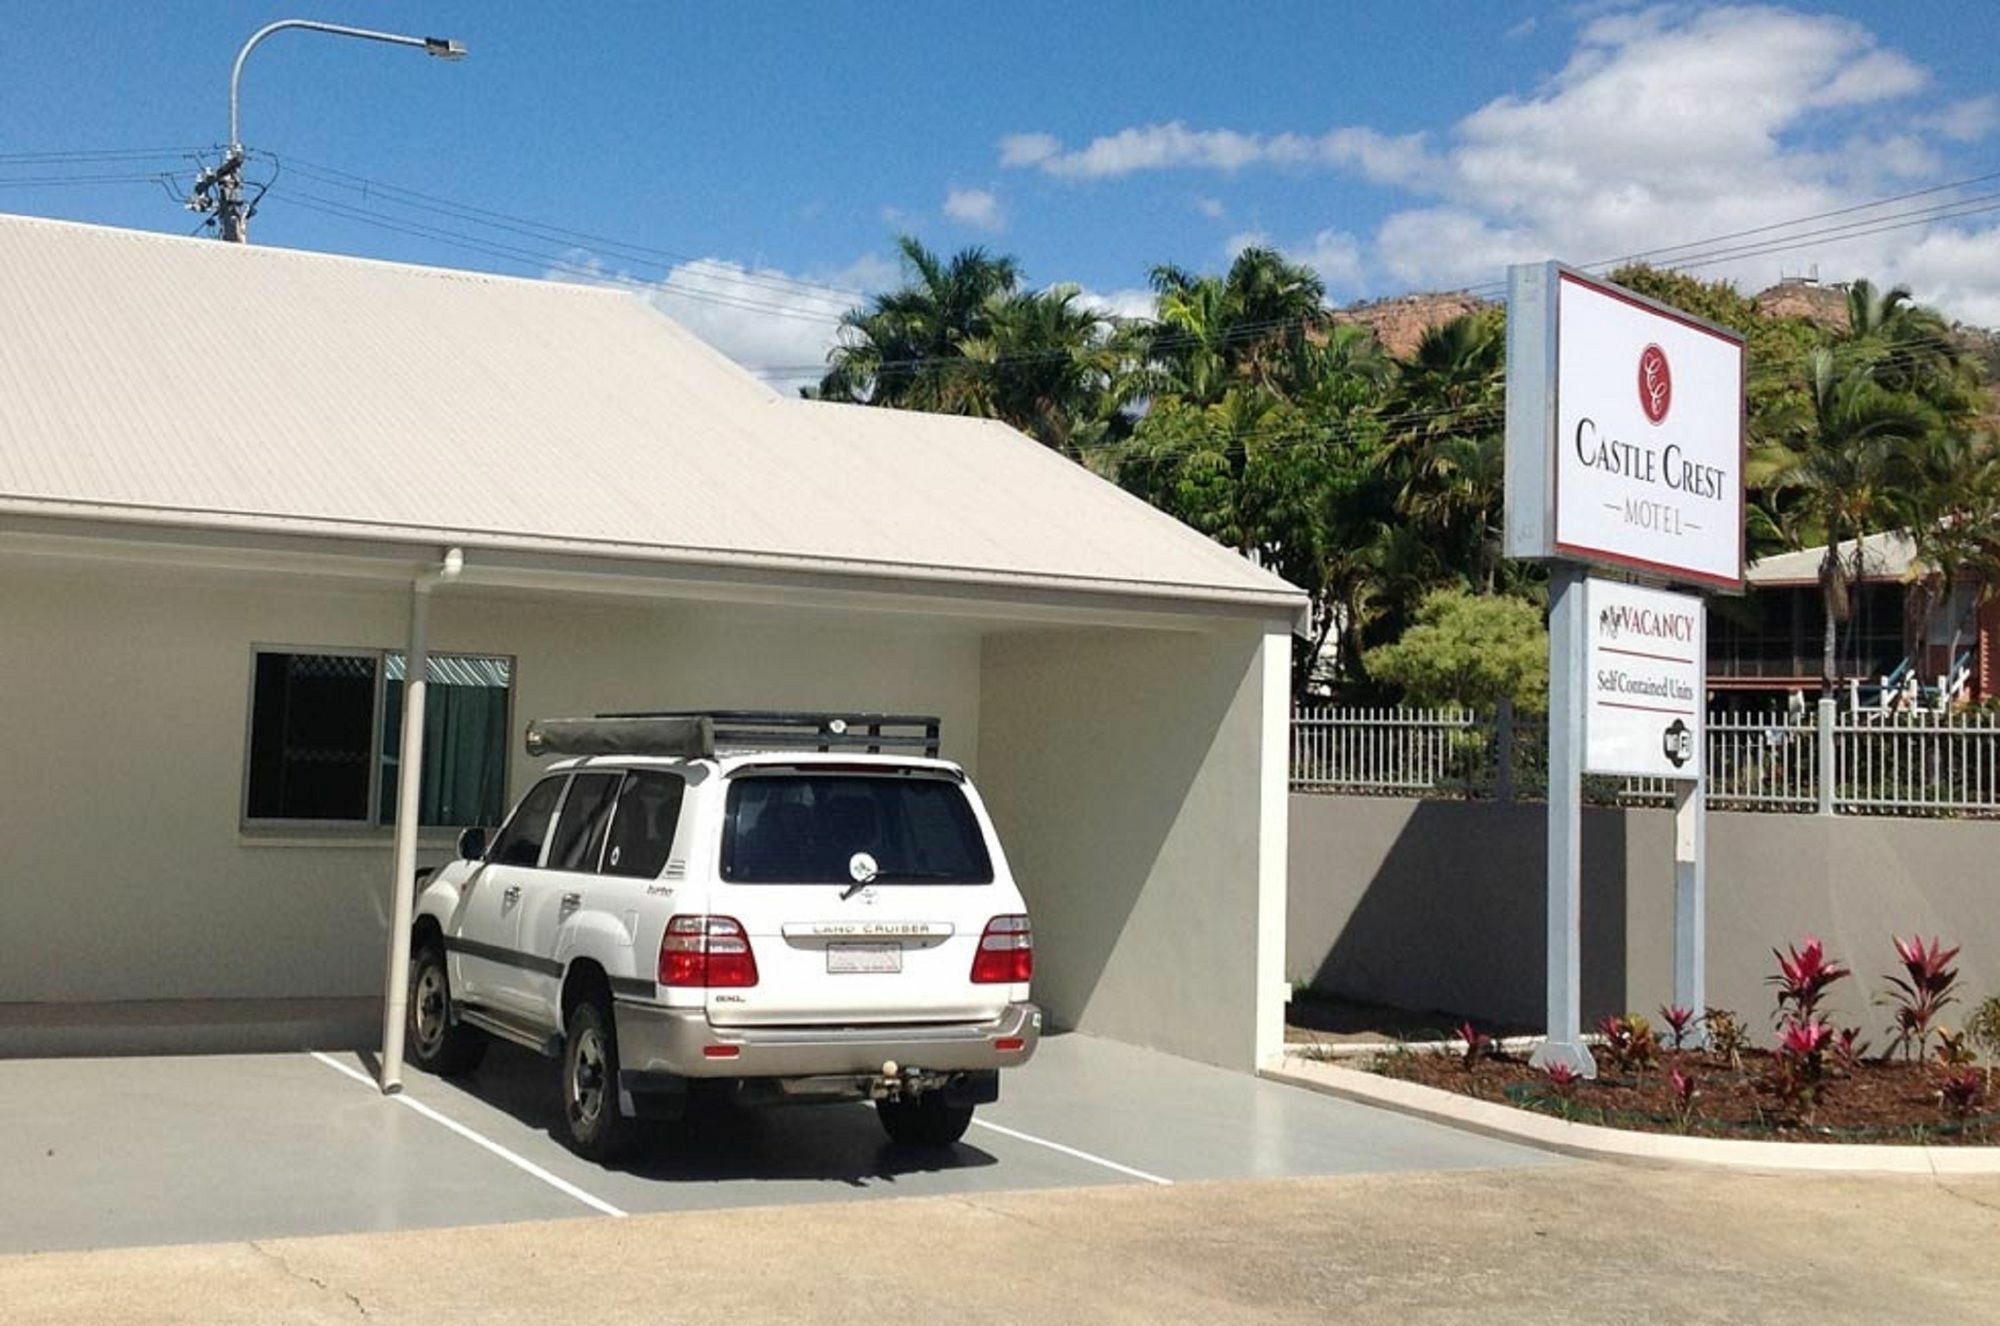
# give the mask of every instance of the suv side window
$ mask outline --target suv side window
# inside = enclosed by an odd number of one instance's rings
[[[547,861],[548,869],[567,871],[596,871],[614,801],[621,779],[618,773],[579,773],[574,776],[558,817]]]
[[[684,781],[675,774],[651,771],[635,771],[626,773],[611,826],[602,868],[604,874],[649,878],[657,878],[665,866],[673,843],[685,790]]]
[[[486,855],[486,861],[503,865],[534,866],[539,864],[544,840],[569,775],[559,774],[542,779],[522,800]]]

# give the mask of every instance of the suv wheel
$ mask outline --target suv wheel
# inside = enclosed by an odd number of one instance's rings
[[[877,1102],[878,1118],[892,1142],[906,1146],[943,1147],[958,1142],[967,1130],[974,1114],[973,1105],[948,1105],[941,1093],[933,1091],[913,1100],[884,1100]]]
[[[620,1113],[618,1085],[619,1067],[615,1027],[610,1011],[599,999],[584,999],[574,1007],[567,1024],[561,1074],[563,1115],[571,1145],[580,1155],[598,1162],[612,1161],[628,1151],[636,1133],[635,1122]]]
[[[406,1057],[423,1070],[447,1077],[471,1072],[482,1060],[489,1043],[483,1033],[470,1026],[453,1022],[452,1000],[444,954],[434,941],[426,942],[413,957],[407,1003]]]

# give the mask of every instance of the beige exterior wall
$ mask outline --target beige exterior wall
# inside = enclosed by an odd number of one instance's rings
[[[1440,1010],[1539,1027],[1543,1016],[1545,811],[1543,806],[1297,795],[1292,801],[1287,975],[1334,994],[1411,1008]],[[1833,992],[1834,1016],[1886,1043],[1886,1012],[1871,1003],[1895,964],[1891,933],[1937,935],[1964,949],[1960,962],[1964,991],[1974,1001],[2000,990],[2000,824],[1866,817],[1716,813],[1708,815],[1708,1002],[1736,1009],[1758,1033],[1769,1023],[1771,949],[1815,932],[1857,973]],[[1586,1019],[1629,1009],[1651,1014],[1672,995],[1671,814],[1662,810],[1589,809],[1585,815],[1583,846],[1583,997]]]
[[[407,631],[408,593],[211,573],[44,569],[0,561],[0,893],[0,1002],[379,996],[390,869],[390,835],[261,837],[239,831],[252,644],[401,648]],[[596,606],[443,588],[434,596],[432,648],[510,654],[517,660],[514,718],[643,707],[898,707],[941,715],[947,756],[977,765],[979,635],[903,617],[864,621],[764,608]],[[512,792],[519,794],[536,766],[515,744]]]
[[[533,716],[658,707],[882,708],[940,714],[946,754],[973,770],[1034,912],[1039,950],[1036,992],[1055,1022],[1242,1068],[1278,1048],[1283,977],[1286,633],[1241,620],[1199,629],[1086,628],[1005,620],[997,607],[975,616],[532,595],[457,584],[434,591],[431,648],[513,656],[515,730]],[[380,996],[390,880],[390,833],[246,835],[240,824],[253,645],[403,648],[409,614],[406,584],[0,555],[0,1005],[186,1000],[357,1000]],[[537,767],[515,744],[512,793],[519,794]],[[10,1043],[50,1050],[52,1025]],[[440,860],[449,844],[429,841],[419,859]]]
[[[988,638],[981,693],[980,780],[1036,920],[1038,995],[1058,1023],[1228,1066],[1248,1068],[1276,1047],[1283,913],[1259,921],[1259,897],[1276,899],[1283,848],[1284,655],[1289,639],[1246,626],[1204,633],[1070,632]]]

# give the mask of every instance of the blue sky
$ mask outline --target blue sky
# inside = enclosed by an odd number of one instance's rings
[[[23,161],[22,154],[201,147],[224,137],[227,73],[238,43],[262,22],[292,15],[456,37],[471,49],[463,64],[303,33],[282,33],[252,56],[244,81],[244,140],[286,162],[252,230],[255,242],[537,275],[591,272],[657,286],[662,307],[779,380],[820,360],[847,293],[894,280],[891,238],[904,230],[943,250],[979,243],[1019,256],[1032,282],[1074,281],[1121,310],[1138,311],[1153,263],[1219,269],[1244,242],[1268,242],[1319,268],[1337,300],[1497,282],[1507,262],[1555,256],[1581,263],[1790,220],[2000,171],[2000,6],[1986,0],[1768,8],[1527,3],[870,5],[357,3],[8,3],[0,20],[0,209],[185,233],[197,222],[151,182],[31,184],[20,181],[191,170],[184,157]],[[1700,269],[1757,288],[1788,272],[1903,280],[1959,318],[2000,325],[2000,212],[1976,210],[1997,179],[1819,223],[1910,220],[1912,208],[1958,203],[1967,215],[1893,230],[1819,237],[1777,253],[1740,254]],[[495,229],[400,201],[328,170],[619,241],[624,247]]]

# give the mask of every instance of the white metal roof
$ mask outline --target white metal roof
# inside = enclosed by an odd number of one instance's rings
[[[782,398],[630,292],[0,215],[0,511],[266,533],[313,534],[838,572],[1254,603],[1290,613],[1304,597],[1282,581],[1000,423]]]
[[[1862,538],[1863,579],[1868,581],[1899,582],[1905,580],[1919,563],[1914,542],[1905,531],[1890,531],[1867,535]],[[1745,573],[1750,584],[1771,586],[1817,584],[1826,546],[1820,545],[1763,558],[1753,563]],[[1839,546],[1843,565],[1852,568],[1855,548],[1854,540],[1846,540]]]

